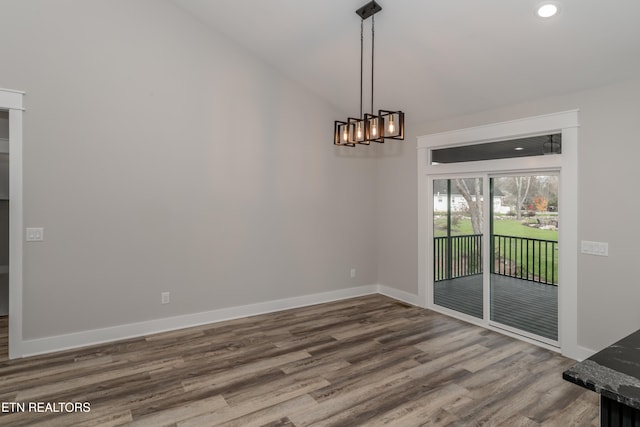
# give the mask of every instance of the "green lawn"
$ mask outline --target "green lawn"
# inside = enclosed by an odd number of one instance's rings
[[[519,220],[512,220],[502,219],[494,221],[494,234],[505,235],[519,237],[532,238],[537,239],[558,241],[558,231],[550,230],[541,230],[541,229],[524,225]],[[471,229],[470,224],[470,220],[466,220],[469,222],[469,229]]]
[[[494,234],[505,235],[519,237],[531,238],[545,240],[552,240],[557,241],[559,232],[551,230],[544,230],[524,225],[519,220],[511,219],[502,219],[494,221]],[[452,226],[452,235],[468,235],[473,233],[470,219],[464,218],[459,220],[456,224]],[[442,217],[437,219],[434,223],[434,237],[440,237],[446,236],[446,218]]]

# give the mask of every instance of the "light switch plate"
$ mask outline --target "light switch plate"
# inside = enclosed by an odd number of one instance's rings
[[[42,228],[26,228],[26,241],[43,241],[44,239],[44,229]]]
[[[581,243],[581,251],[583,254],[587,254],[601,256],[608,256],[608,243],[604,242],[584,241],[584,239]]]

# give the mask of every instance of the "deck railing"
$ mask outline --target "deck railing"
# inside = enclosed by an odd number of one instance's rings
[[[557,285],[558,279],[557,257],[558,253],[558,242],[554,241],[501,235],[493,235],[491,241],[492,252],[491,273],[551,285]],[[482,262],[482,234],[477,234],[434,238],[434,281],[439,281],[483,273]]]
[[[471,235],[465,235],[445,237],[434,237],[434,280],[437,281],[478,274],[482,274],[482,234],[475,234]]]
[[[558,270],[557,266],[558,248],[558,242],[556,241],[509,236],[499,235],[492,235],[493,254],[492,273],[550,285],[558,285]]]

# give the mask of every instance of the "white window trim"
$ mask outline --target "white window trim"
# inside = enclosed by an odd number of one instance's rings
[[[562,225],[559,230],[561,267],[559,273],[559,324],[558,339],[561,353],[570,358],[581,359],[583,355],[577,343],[578,325],[578,285],[577,281],[578,237],[578,110],[562,112],[485,125],[418,137],[418,199],[419,265],[418,280],[419,300],[424,307],[446,312],[433,304],[432,296],[429,290],[432,286],[431,257],[431,247],[428,243],[432,232],[428,223],[429,209],[434,200],[429,200],[429,180],[436,176],[487,173],[533,172],[555,170],[559,171],[561,186],[559,197],[559,220]],[[558,132],[562,133],[562,154],[554,155],[435,165],[430,164],[431,150],[435,149],[513,139]],[[489,321],[476,319],[447,312],[487,328],[505,332],[489,325]]]
[[[23,241],[22,233],[23,223],[23,181],[22,174],[23,152],[23,100],[24,92],[6,89],[0,89],[0,109],[9,111],[9,126],[10,204],[9,219],[10,223],[9,238],[10,257],[9,264],[9,357],[11,359],[22,357],[23,327]]]

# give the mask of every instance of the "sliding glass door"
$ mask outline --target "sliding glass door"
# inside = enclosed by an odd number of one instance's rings
[[[492,326],[505,329],[556,346],[558,339],[558,196],[559,176],[552,174],[536,174],[498,175],[487,173],[483,175],[439,177],[431,180],[432,211],[433,301],[435,306],[488,322]]]
[[[518,175],[490,178],[491,204],[491,231],[490,320],[497,326],[519,331],[554,342],[558,340],[558,252],[558,176],[549,174],[541,175]]]
[[[478,318],[483,318],[483,273],[482,242],[484,231],[483,210],[483,177],[473,177],[471,178],[437,179],[433,181],[433,241],[434,293],[433,298],[434,304]]]
[[[499,328],[509,334],[517,334],[550,346],[559,347],[564,355],[575,358],[583,353],[577,343],[578,309],[578,267],[579,241],[577,223],[578,111],[568,111],[418,136],[418,191],[419,235],[418,301],[427,307],[494,330]],[[475,187],[476,177],[481,191],[474,191],[481,202],[481,215],[474,215],[457,182],[464,178],[469,190]],[[481,225],[479,234],[472,227],[476,218]],[[456,199],[468,204],[456,208]],[[471,283],[466,287],[460,286],[464,279]],[[470,249],[463,249],[465,238]]]

